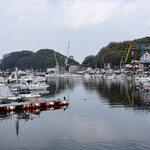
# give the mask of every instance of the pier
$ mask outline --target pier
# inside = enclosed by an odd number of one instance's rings
[[[3,104],[0,105],[0,111],[4,110],[5,111],[17,110],[30,109],[36,108],[49,107],[60,106],[64,105],[68,105],[69,103],[69,101],[65,99],[66,100],[62,100],[48,101],[35,101],[29,102],[19,103]]]

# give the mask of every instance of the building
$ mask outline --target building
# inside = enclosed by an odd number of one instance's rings
[[[140,57],[140,62],[139,60],[140,66],[140,68],[143,68],[145,70],[149,70],[150,68],[150,53],[149,52],[145,52],[143,55],[143,56]]]
[[[58,73],[60,71],[56,68],[47,68],[46,72],[47,70],[47,73]]]
[[[73,56],[69,56],[69,60],[70,59],[74,60],[74,57]]]
[[[144,56],[141,56],[140,61],[143,63],[150,62],[150,53],[148,52],[147,52],[142,55]]]
[[[79,71],[80,67],[76,65],[71,65],[69,68],[69,73],[77,73],[75,72]]]

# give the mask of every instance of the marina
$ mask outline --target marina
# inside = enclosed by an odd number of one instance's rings
[[[150,1],[144,0],[59,0],[3,0],[0,5],[0,17],[1,21],[0,28],[0,85],[0,150],[149,150],[150,148],[150,77],[150,8]]]
[[[111,146],[111,149],[132,149],[143,149],[150,146],[149,141],[150,137],[148,131],[149,127],[150,107],[150,93],[148,89],[141,89],[134,86],[132,82],[123,78],[114,79],[89,76],[91,77],[50,77],[46,82],[49,86],[46,93],[42,93],[42,94],[38,101],[32,102],[33,101],[18,102],[14,105],[11,104],[15,102],[0,105],[4,107],[0,111],[0,131],[3,136],[0,142],[2,149],[43,149],[48,150],[51,144],[51,148],[66,149],[71,149],[76,147],[76,149],[109,149]],[[60,98],[65,99],[66,103],[62,104]],[[6,137],[10,145],[6,146],[5,142]],[[16,106],[16,108],[10,107],[6,110],[6,106]],[[1,87],[7,94],[7,89]],[[44,142],[44,146],[40,144]],[[131,145],[125,143],[132,143]],[[112,138],[116,140],[112,141]]]

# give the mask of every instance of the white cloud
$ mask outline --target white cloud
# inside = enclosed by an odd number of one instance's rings
[[[32,20],[30,19],[32,18],[24,15],[20,15],[22,16],[19,16],[19,21],[24,22]]]
[[[140,38],[142,36],[149,36],[150,34],[149,25],[150,27],[150,16],[149,18],[150,10],[149,8],[150,4],[150,0],[1,0],[0,7],[0,17],[1,21],[0,28],[1,35],[0,36],[1,46],[0,48],[6,50],[25,49],[37,49],[45,47],[54,48],[57,52],[58,48],[63,54],[63,49],[67,48],[64,46],[68,40],[71,40],[71,48],[75,52],[71,54],[76,57],[74,58],[84,59],[85,56],[91,54],[96,54],[101,47],[112,41],[117,41],[128,40],[136,38]],[[78,49],[83,50],[78,57]]]
[[[114,2],[110,1],[106,1],[108,2],[93,0],[95,1],[84,1],[78,0],[73,3],[65,3],[61,6],[60,6],[58,11],[56,11],[56,23],[58,20],[59,24],[61,21],[61,25],[68,26],[69,26],[76,29],[85,27],[86,26],[98,24],[103,22],[110,17],[115,13],[117,8],[120,3],[119,1]]]
[[[150,12],[149,8],[150,2],[150,1],[146,0],[132,0],[127,2],[124,0],[91,0],[93,1],[87,0],[77,0],[67,1],[69,0],[62,1],[56,5],[50,1],[46,0],[28,0],[24,1],[16,0],[3,0],[4,5],[1,5],[3,11],[3,15],[9,15],[13,17],[18,16],[21,22],[26,21],[33,21],[33,26],[36,20],[37,21],[42,24],[42,23],[46,23],[53,27],[57,28],[56,27],[61,29],[65,27],[66,28],[81,29],[85,27],[89,27],[95,25],[103,23],[110,19],[115,20],[119,19],[123,19],[123,17],[126,19],[133,19],[137,17],[141,17],[145,18]]]
[[[75,0],[77,1],[68,2],[68,1],[60,4],[56,9],[52,9],[56,11],[52,11],[54,17],[52,18],[54,25],[61,27],[59,28],[68,27],[76,29],[81,29],[85,27],[88,27],[99,24],[104,23],[108,20],[112,20],[112,23],[119,19],[121,20],[126,19],[130,19],[137,21],[140,21],[135,19],[146,19],[146,18],[150,12],[149,5],[150,7],[150,1],[148,0],[130,0],[132,1],[118,0],[115,1],[111,0],[91,0],[93,1],[87,0]]]
[[[150,18],[146,20],[146,25],[149,26],[150,26]]]

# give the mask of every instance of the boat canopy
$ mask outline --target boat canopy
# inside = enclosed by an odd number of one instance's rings
[[[22,94],[30,94],[30,90],[28,89],[19,89],[19,93]]]

